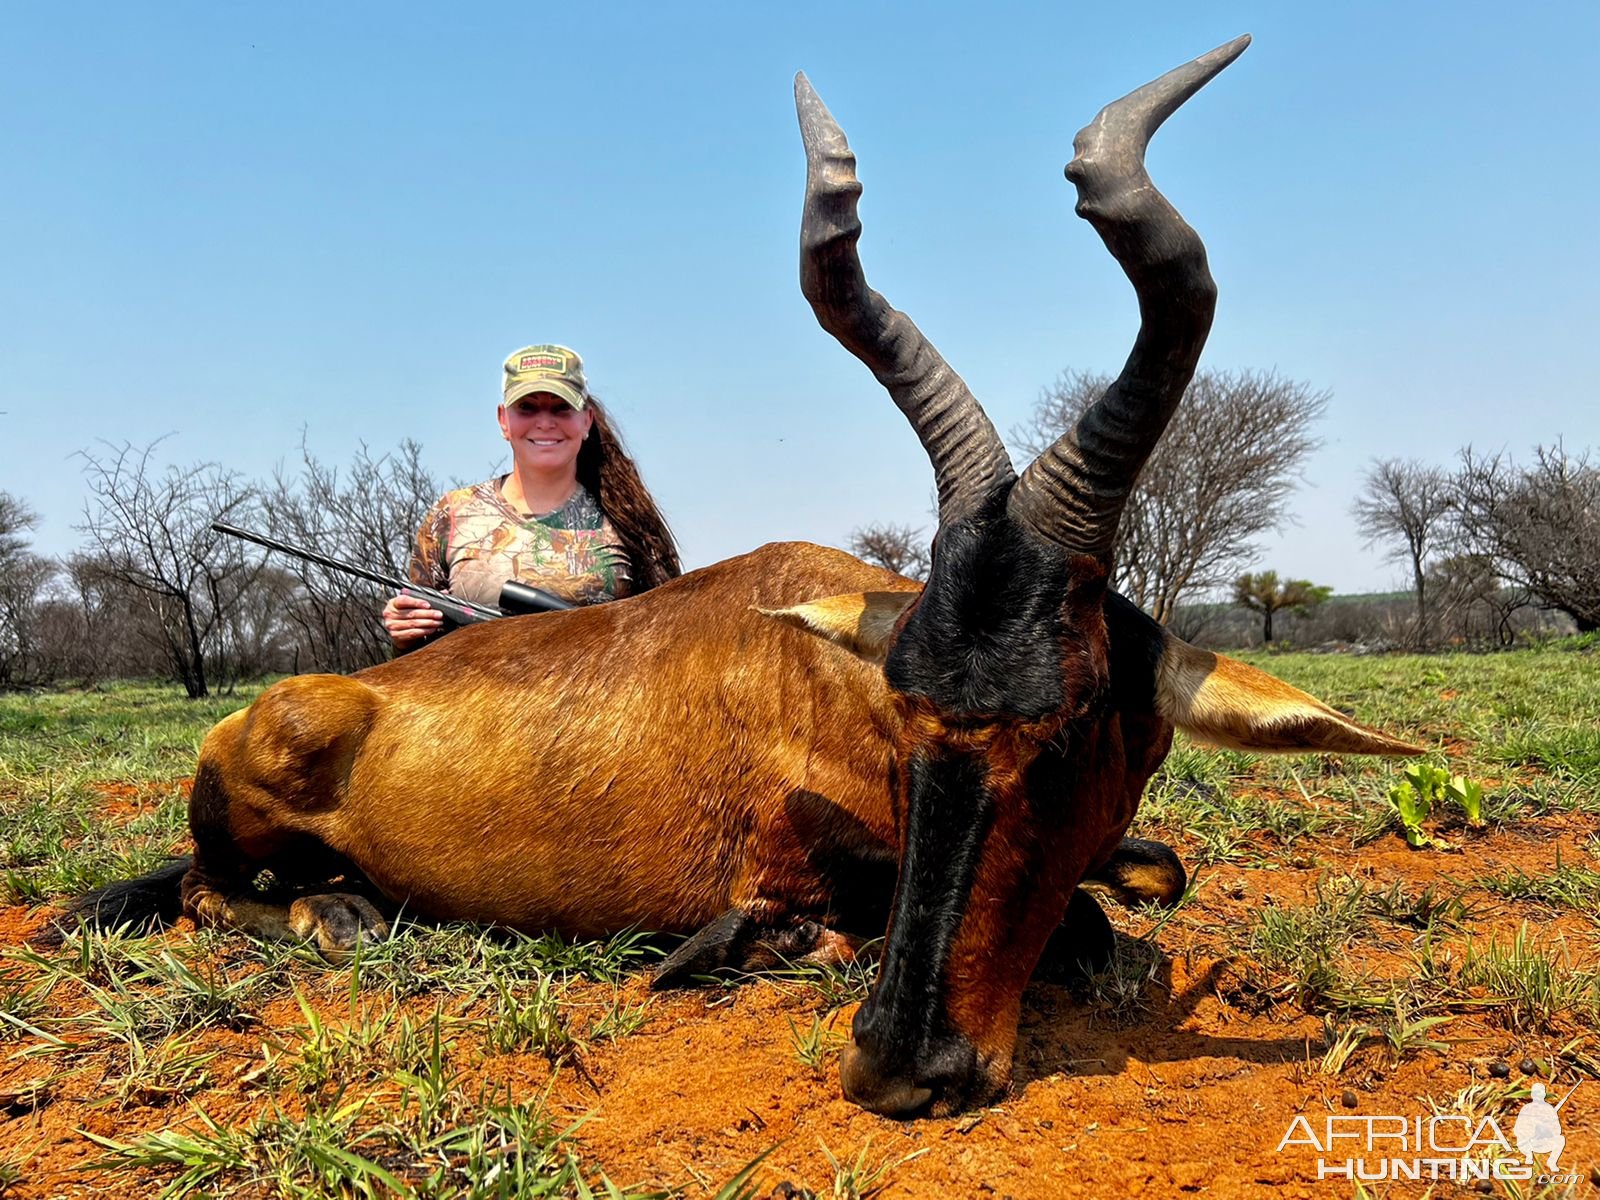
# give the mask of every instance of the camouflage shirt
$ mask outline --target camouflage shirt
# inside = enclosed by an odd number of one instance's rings
[[[445,494],[431,507],[419,531],[409,573],[414,583],[482,604],[497,605],[501,586],[508,578],[541,588],[576,603],[595,603],[627,595],[631,578],[630,565],[613,526],[604,516],[595,497],[580,484],[572,496],[554,512],[533,518],[520,514],[501,496],[500,479],[493,479]]]

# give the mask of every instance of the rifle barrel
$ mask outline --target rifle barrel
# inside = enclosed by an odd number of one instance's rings
[[[339,559],[287,543],[280,540],[219,521],[215,521],[211,525],[212,529],[310,562],[364,578],[370,581],[388,586],[397,590],[411,585],[400,580]]]
[[[387,587],[394,591],[431,591],[394,576],[390,576],[262,534],[244,529],[219,520],[211,523],[212,529],[328,568],[356,576]],[[470,610],[497,617],[501,615],[500,610],[451,596],[452,602]]]

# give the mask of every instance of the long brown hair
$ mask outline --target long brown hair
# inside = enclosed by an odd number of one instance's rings
[[[676,543],[630,456],[597,399],[591,393],[587,407],[593,418],[592,430],[581,445],[576,464],[578,481],[597,498],[601,509],[616,530],[623,549],[630,561],[633,593],[645,591],[682,574]]]

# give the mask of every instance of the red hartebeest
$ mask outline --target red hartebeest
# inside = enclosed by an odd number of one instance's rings
[[[882,1113],[944,1112],[987,1098],[1007,1083],[1022,990],[1058,927],[1069,944],[1104,947],[1104,916],[1076,888],[1096,878],[1132,895],[1170,896],[1182,872],[1160,847],[1122,841],[1146,781],[1165,755],[1175,726],[1211,742],[1250,749],[1395,754],[1415,751],[1251,667],[1186,646],[1105,586],[1119,507],[1190,377],[1210,322],[1214,294],[1200,241],[1152,186],[1142,166],[1144,144],[1161,121],[1244,48],[1243,38],[1110,105],[1080,136],[1069,173],[1087,216],[1134,282],[1144,320],[1132,357],[1106,396],[1019,479],[978,403],[913,325],[867,286],[858,261],[855,163],[840,131],[802,76],[795,85],[809,167],[802,241],[802,286],[824,326],[872,369],[910,419],[934,461],[941,521],[926,587],[815,545],[771,545],[611,605],[488,623],[358,675],[293,677],[218,724],[203,742],[190,809],[195,859],[99,897],[101,920],[132,917],[177,895],[195,920],[278,937],[311,937],[330,956],[387,927],[365,897],[312,889],[291,900],[254,891],[257,873],[308,883],[350,873],[417,913],[593,936],[631,927],[698,932],[664,963],[658,983],[777,954],[848,955],[843,930],[889,921],[880,979],[859,1012],[840,1073],[848,1096]]]

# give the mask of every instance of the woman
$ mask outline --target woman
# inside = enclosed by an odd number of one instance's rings
[[[512,578],[578,603],[596,603],[644,591],[678,575],[681,569],[672,535],[596,399],[587,389],[581,358],[567,347],[546,344],[527,347],[507,357],[498,423],[513,455],[513,470],[505,475],[447,493],[430,509],[419,531],[409,573],[413,582],[483,604],[497,604],[501,585]],[[386,604],[382,619],[398,651],[410,649],[443,631],[442,616],[421,598],[401,593]]]

